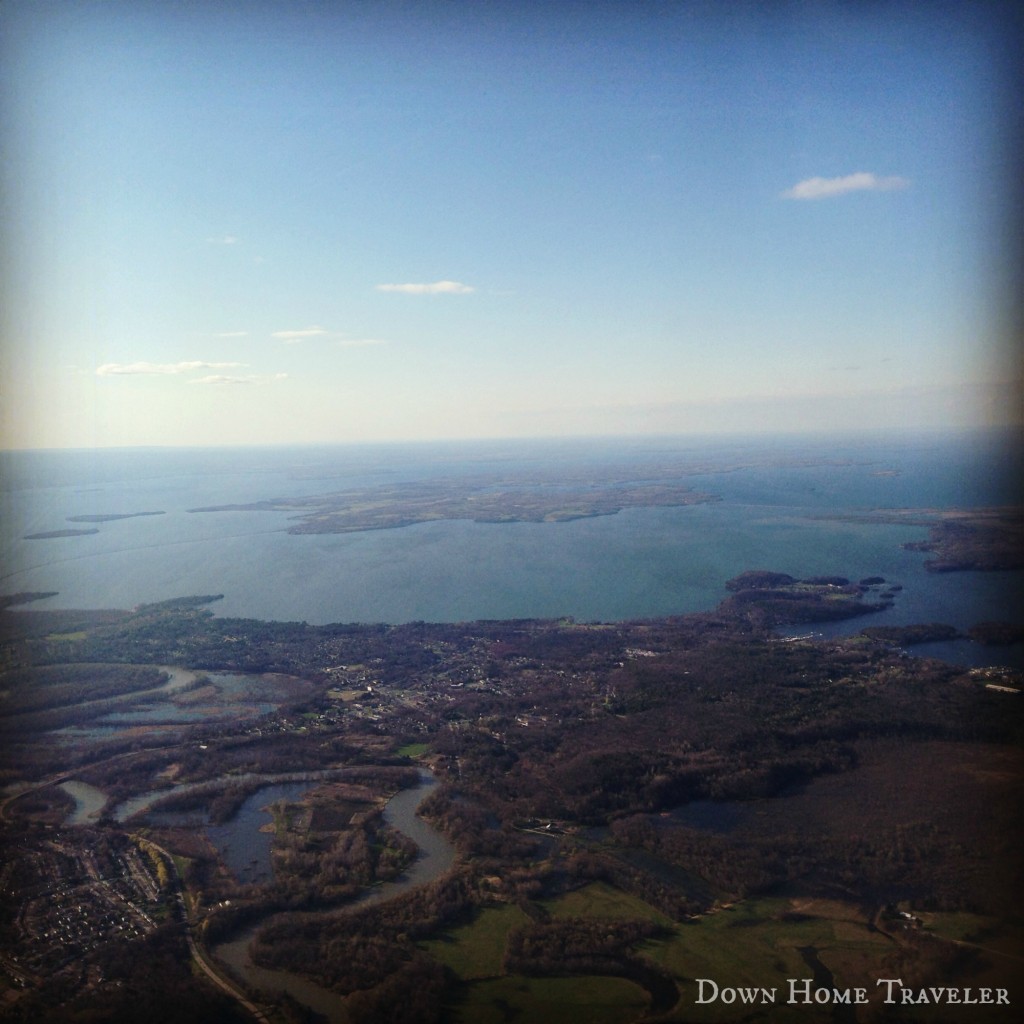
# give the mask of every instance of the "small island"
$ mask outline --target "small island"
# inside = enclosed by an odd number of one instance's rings
[[[143,511],[145,512],[119,513],[85,514],[66,517],[66,521],[72,523],[95,524],[140,517],[165,515],[165,511]],[[93,535],[101,531],[96,528],[65,528],[38,532],[23,536],[25,540],[39,540]]]
[[[123,513],[91,514],[71,516],[67,517],[67,522],[84,523],[99,523],[139,517],[156,516],[167,514],[163,511],[146,511],[144,512]]]
[[[85,536],[99,533],[99,529],[73,529],[68,528],[41,532],[25,535],[23,539],[28,540],[37,540]]]
[[[785,573],[751,570],[727,581],[725,587],[733,594],[720,607],[729,614],[756,615],[760,624],[768,626],[841,620],[884,610],[892,606],[893,598],[889,591],[881,589],[886,581],[878,576],[875,583],[853,583],[843,576],[820,576],[799,580]]]

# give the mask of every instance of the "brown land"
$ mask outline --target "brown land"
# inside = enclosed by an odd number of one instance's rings
[[[461,519],[484,523],[532,522],[561,522],[575,519],[616,514],[626,508],[651,507],[677,507],[718,500],[679,484],[638,484],[599,488],[508,488],[484,486],[461,486],[448,481],[438,485],[414,484],[338,493],[301,499],[271,500],[243,505],[228,505],[189,509],[193,513],[223,511],[263,511],[292,513],[289,534],[338,533],[399,528],[425,522]]]
[[[935,556],[925,562],[925,567],[931,572],[949,572],[967,570],[1008,570],[1024,568],[1024,510],[1014,508],[945,512],[940,520],[929,525],[929,540],[905,544],[908,549],[929,552]]]
[[[769,985],[812,974],[838,985],[896,976],[914,985],[1017,985],[1024,927],[1016,902],[1024,874],[1020,842],[1024,716],[1020,674],[1008,670],[990,687],[988,674],[911,656],[869,636],[780,638],[779,624],[865,616],[899,598],[882,578],[796,577],[757,570],[728,581],[728,597],[715,612],[639,622],[538,621],[313,626],[213,617],[203,596],[113,613],[0,611],[0,723],[4,730],[3,782],[15,786],[0,804],[5,902],[0,903],[0,965],[9,1020],[56,1023],[147,1019],[155,1024],[240,1020],[253,1010],[189,968],[206,946],[273,911],[304,911],[260,933],[255,954],[264,965],[311,977],[344,997],[351,1024],[501,1019],[513,998],[523,1020],[558,1020],[556,990],[605,993],[601,1019],[624,1024],[656,1011],[667,1021],[739,1020],[752,1011],[739,1005],[702,1016],[685,996],[695,977],[716,977],[722,984]],[[413,758],[430,765],[440,782],[423,810],[459,851],[452,871],[394,899],[342,915],[346,900],[405,869],[416,851],[379,816],[383,797],[419,777]],[[304,800],[272,805],[274,881],[257,886],[236,879],[203,834],[202,820],[228,821],[266,777],[309,780]],[[87,783],[116,800],[158,789],[194,822],[175,826],[142,817],[69,829],[65,780]],[[53,732],[151,705],[157,694],[181,707],[200,697],[212,714],[151,729],[76,735]],[[191,690],[163,691],[163,665],[252,674],[245,694],[199,677]],[[307,1019],[287,998],[249,995],[275,1023]],[[826,1008],[762,1020],[830,1020]],[[277,710],[254,718],[254,702],[270,702]],[[874,1006],[845,1019],[867,1023]]]

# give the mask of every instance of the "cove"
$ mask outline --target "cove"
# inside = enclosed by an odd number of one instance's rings
[[[100,814],[107,802],[107,795],[97,788],[78,780],[68,780],[60,783],[60,788],[69,794],[75,801],[75,807],[65,824],[72,826],[95,824]]]

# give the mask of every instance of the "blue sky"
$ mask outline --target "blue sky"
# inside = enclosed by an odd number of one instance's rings
[[[15,0],[0,10],[4,136],[3,444],[9,447],[234,444],[931,426],[1003,422],[1015,415],[1019,369],[1009,300],[1015,284],[1007,225],[1015,180],[1004,26],[991,4],[704,3],[28,3]]]

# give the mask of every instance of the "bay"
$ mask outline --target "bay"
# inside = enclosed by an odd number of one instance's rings
[[[653,617],[713,608],[726,594],[724,581],[747,569],[765,568],[802,576],[839,573],[854,579],[878,575],[903,587],[893,609],[871,620],[891,624],[940,620],[962,628],[986,619],[1021,620],[1021,573],[927,574],[923,556],[901,546],[926,536],[924,527],[836,518],[880,510],[969,508],[1012,504],[1019,499],[1021,448],[1013,434],[978,432],[946,435],[744,438],[661,438],[246,449],[147,449],[2,453],[2,592],[57,591],[58,595],[30,607],[121,608],[199,593],[225,595],[212,609],[218,615],[317,623],[574,617],[588,621]],[[713,503],[674,508],[625,509],[617,514],[559,523],[442,521],[350,534],[290,535],[290,512],[189,512],[196,507],[313,495],[393,483],[491,478],[506,481],[615,480],[616,474],[682,483],[720,498]],[[31,540],[28,535],[78,526],[68,517],[162,512],[96,523],[96,534]]]

